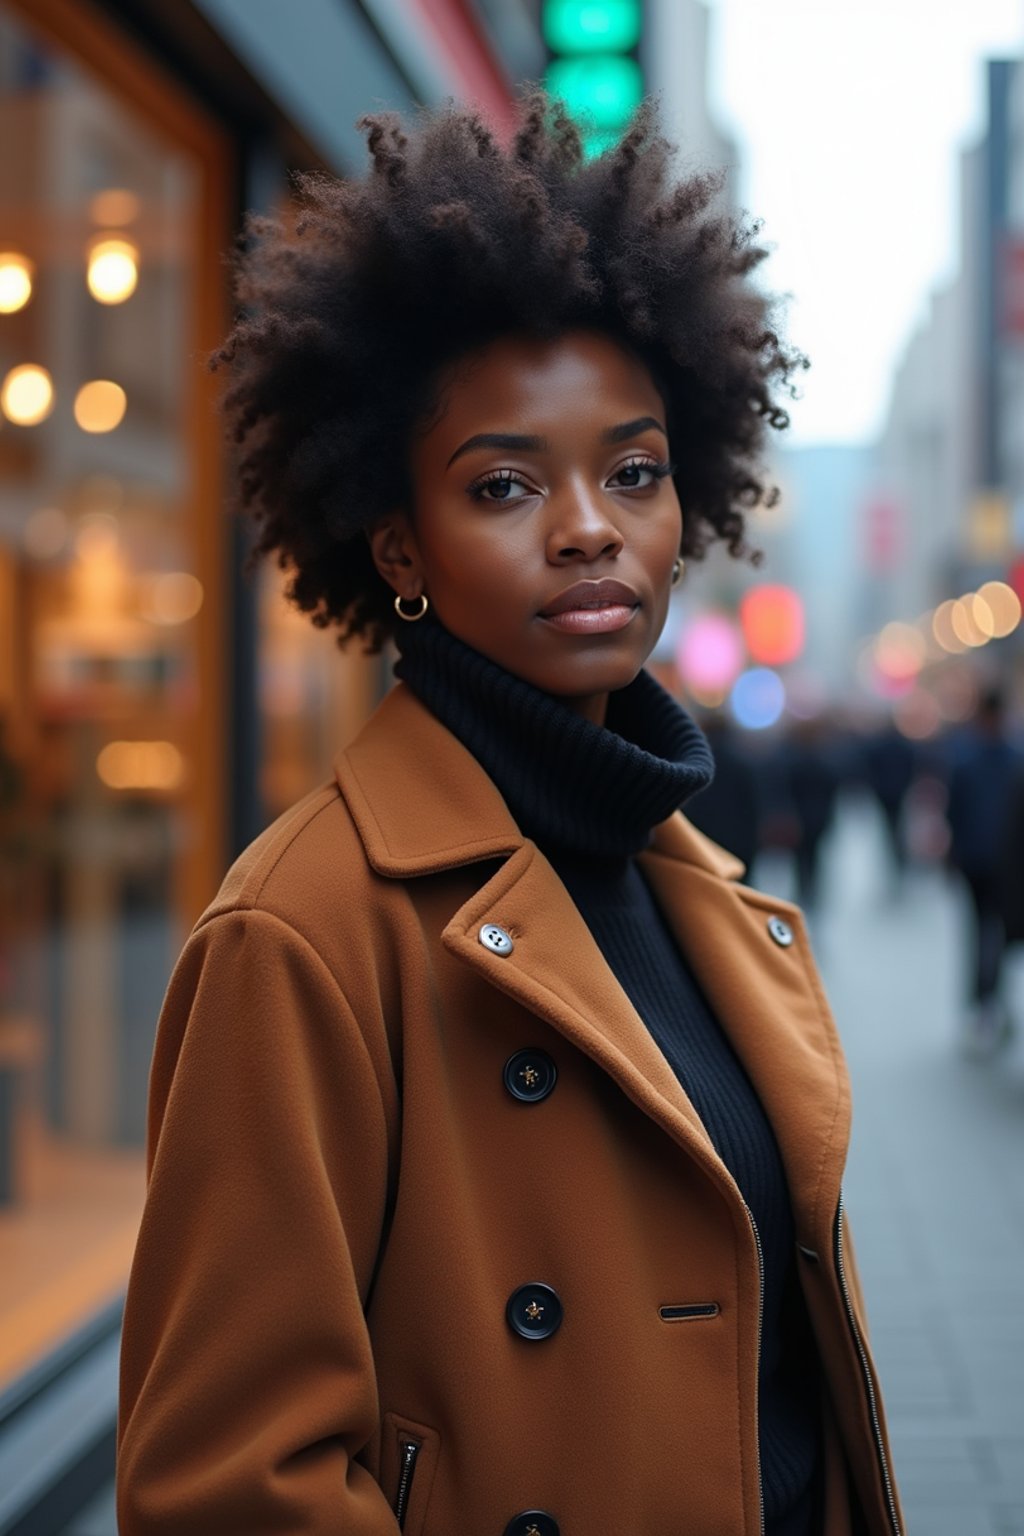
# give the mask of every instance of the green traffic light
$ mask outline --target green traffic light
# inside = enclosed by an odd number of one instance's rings
[[[643,97],[643,76],[639,66],[633,58],[607,55],[570,59],[556,59],[549,64],[544,78],[549,94],[564,101],[571,117],[582,119],[585,133],[596,133],[605,138],[622,130]]]
[[[641,29],[641,0],[546,0],[543,11],[543,30],[545,41],[552,52],[565,55],[626,52],[637,46]]]

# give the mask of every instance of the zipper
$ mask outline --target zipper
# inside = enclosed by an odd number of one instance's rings
[[[844,1212],[841,1193],[837,1209],[835,1236],[835,1252],[837,1271],[848,1322],[857,1348],[867,1395],[869,1411],[878,1459],[882,1474],[893,1536],[901,1536],[901,1530],[897,1513],[891,1476],[886,1456],[878,1412],[877,1398],[867,1353],[854,1311],[848,1287],[843,1260],[843,1230]]]
[[[421,1443],[411,1439],[403,1439],[400,1443],[401,1466],[395,1510],[398,1525],[400,1530],[404,1528],[410,1493],[417,1461],[421,1448]]]
[[[764,1265],[763,1251],[759,1232],[752,1212],[747,1205],[746,1208],[756,1246],[758,1265],[759,1295],[757,1333],[757,1348],[755,1382],[755,1445],[759,1501],[759,1528],[761,1536],[765,1536],[765,1519],[760,1447],[759,1416],[759,1383],[765,1288]]]

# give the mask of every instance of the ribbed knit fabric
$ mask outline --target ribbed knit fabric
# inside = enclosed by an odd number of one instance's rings
[[[609,700],[607,728],[598,727],[453,637],[432,617],[402,628],[398,641],[402,655],[394,671],[453,732],[494,778],[519,826],[547,850],[548,845],[624,855],[637,852],[648,844],[652,829],[713,777],[713,759],[703,732],[645,671]]]
[[[474,754],[499,788],[522,830],[539,844],[562,879],[614,974],[675,1072],[755,1218],[763,1252],[764,1291],[759,1408],[762,1483],[767,1536],[812,1536],[818,1451],[818,1386],[808,1326],[793,1268],[794,1234],[788,1192],[775,1137],[749,1079],[707,1004],[633,856],[649,842],[653,827],[711,780],[711,751],[697,725],[646,672],[609,699],[606,727],[597,727],[473,650],[430,619],[401,633],[398,675]]]

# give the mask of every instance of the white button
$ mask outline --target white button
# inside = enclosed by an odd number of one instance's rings
[[[480,942],[484,947],[501,956],[506,956],[511,953],[514,947],[513,941],[507,931],[497,925],[488,923],[481,928],[478,936]]]
[[[783,947],[788,947],[794,942],[794,935],[791,926],[776,914],[768,919],[767,927],[771,936],[776,943]]]

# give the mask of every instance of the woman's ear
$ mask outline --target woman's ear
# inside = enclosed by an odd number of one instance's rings
[[[423,590],[423,579],[419,553],[409,517],[403,510],[397,510],[381,516],[366,532],[373,561],[378,572],[399,596],[411,600],[417,598]]]

